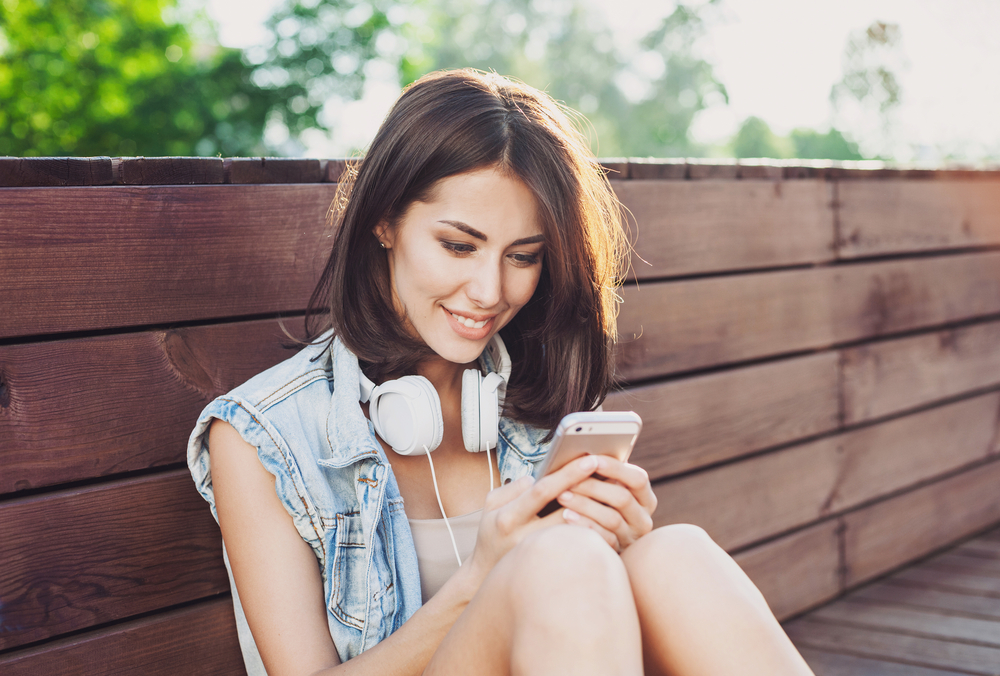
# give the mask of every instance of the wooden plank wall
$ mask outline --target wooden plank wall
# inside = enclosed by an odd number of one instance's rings
[[[633,459],[650,471],[660,502],[656,523],[691,522],[702,526],[746,568],[780,617],[790,616],[1000,520],[1000,188],[1000,172],[867,170],[852,167],[607,161],[616,191],[635,219],[636,250],[620,316],[622,386],[606,407],[636,409],[647,423]],[[295,332],[330,238],[324,220],[343,161],[162,158],[0,159],[0,321],[0,671],[13,674],[76,670],[99,659],[109,673],[165,671],[238,674],[241,667],[217,528],[186,473],[183,448],[194,418],[207,401],[288,355],[279,323]]]

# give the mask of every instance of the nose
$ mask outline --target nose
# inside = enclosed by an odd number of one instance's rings
[[[492,263],[479,266],[473,272],[466,286],[466,292],[471,301],[479,307],[486,309],[496,307],[500,302],[502,297],[503,273],[501,264]]]

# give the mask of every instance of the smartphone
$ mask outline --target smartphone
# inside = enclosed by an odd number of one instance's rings
[[[548,452],[534,474],[539,478],[556,471],[578,457],[588,454],[609,455],[624,463],[628,460],[642,426],[641,416],[631,411],[573,412],[564,417],[559,424]],[[553,500],[538,515],[543,516],[560,508],[559,504]]]

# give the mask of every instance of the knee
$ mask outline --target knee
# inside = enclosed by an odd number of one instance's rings
[[[560,525],[535,532],[524,539],[511,553],[512,563],[522,575],[522,579],[538,580],[547,585],[560,584],[576,589],[588,584],[604,587],[618,579],[627,579],[623,563],[615,551],[597,534],[589,529],[570,525]]]
[[[674,576],[683,575],[684,571],[702,569],[713,562],[729,559],[728,555],[711,538],[701,527],[689,524],[674,524],[655,529],[636,542],[623,553],[622,560],[631,576],[643,577],[648,574],[667,575]]]

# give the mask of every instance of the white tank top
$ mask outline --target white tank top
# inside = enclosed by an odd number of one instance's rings
[[[408,519],[417,555],[423,603],[427,602],[459,568],[444,519]],[[481,519],[483,509],[465,515],[449,518],[459,553],[463,562],[471,555],[475,547],[478,529]]]

